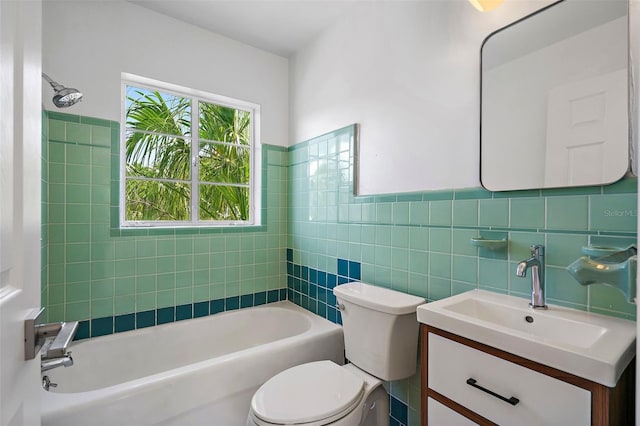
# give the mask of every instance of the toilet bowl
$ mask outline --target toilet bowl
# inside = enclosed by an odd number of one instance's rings
[[[300,425],[298,426],[356,426],[360,425],[375,426],[383,425],[388,423],[389,408],[388,397],[382,381],[360,370],[352,364],[341,366],[331,361],[318,361],[293,367],[271,378],[253,396],[246,426]]]
[[[263,384],[253,396],[246,424],[252,426],[294,425],[299,426],[389,426],[389,400],[383,385],[384,381],[404,379],[415,374],[417,361],[418,325],[415,309],[426,301],[422,298],[379,287],[357,282],[335,286],[334,291],[342,317],[345,342],[345,354],[350,363],[342,366],[330,361],[319,361],[295,366],[276,375]]]

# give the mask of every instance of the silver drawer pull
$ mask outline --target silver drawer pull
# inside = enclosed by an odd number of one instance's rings
[[[514,397],[507,398],[492,391],[482,386],[478,385],[476,380],[472,378],[468,378],[466,381],[467,384],[482,391],[491,395],[497,398],[514,406],[518,404],[520,401],[518,398]]]

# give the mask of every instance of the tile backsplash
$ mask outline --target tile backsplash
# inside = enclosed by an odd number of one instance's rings
[[[293,264],[337,274],[337,259],[361,263],[361,280],[436,300],[477,287],[524,297],[530,294],[530,279],[515,277],[515,266],[518,261],[530,257],[530,244],[544,244],[546,248],[548,302],[630,319],[635,319],[635,305],[627,303],[619,290],[599,284],[583,288],[569,276],[565,267],[584,254],[581,250],[594,235],[603,238],[636,238],[637,200],[637,178],[627,178],[610,186],[493,193],[480,188],[379,196],[353,196],[355,126],[350,126],[289,148],[289,201],[288,244]],[[507,248],[493,251],[472,246],[470,239],[479,236],[508,239]]]

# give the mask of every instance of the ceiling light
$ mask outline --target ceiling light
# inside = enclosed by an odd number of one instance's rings
[[[472,5],[478,10],[482,12],[487,12],[495,9],[505,0],[469,0]]]

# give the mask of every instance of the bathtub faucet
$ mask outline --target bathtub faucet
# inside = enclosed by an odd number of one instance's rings
[[[71,356],[71,352],[69,352],[62,357],[51,359],[41,360],[41,372],[48,371],[62,366],[65,367],[69,367],[73,366],[73,359]]]

